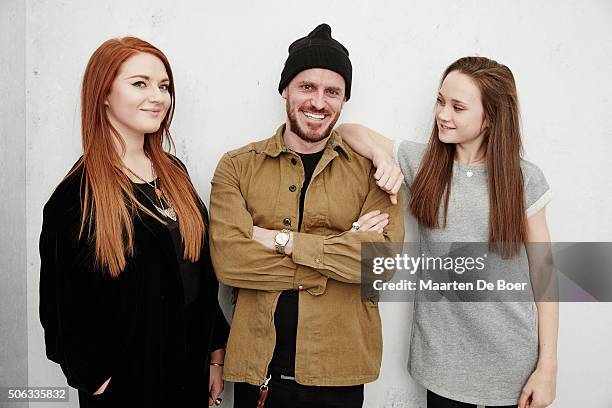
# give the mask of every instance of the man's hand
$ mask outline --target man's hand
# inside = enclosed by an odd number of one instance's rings
[[[353,228],[348,231],[361,232],[375,231],[382,234],[385,226],[389,223],[389,213],[383,213],[379,210],[375,210],[361,216],[357,221],[359,227],[358,231]],[[271,230],[263,228],[257,226],[253,226],[253,239],[272,251],[276,251],[275,242],[275,236],[281,231],[275,230]],[[290,231],[290,238],[285,248],[285,254],[291,257],[293,246],[293,235]]]
[[[379,210],[375,210],[365,214],[360,217],[356,222],[359,227],[357,230],[354,226],[350,231],[358,232],[362,232],[375,231],[382,234],[385,226],[389,223],[389,213],[383,213]]]
[[[271,230],[255,226],[253,226],[253,239],[271,250],[276,251],[275,242],[275,236],[281,231],[275,230]],[[285,254],[289,256],[293,255],[292,254],[293,242],[293,233],[290,232],[290,238],[285,248]]]
[[[276,235],[279,231],[275,230],[271,230],[255,226],[253,226],[253,235],[252,239],[258,242],[271,250],[275,250],[275,243],[274,239]]]

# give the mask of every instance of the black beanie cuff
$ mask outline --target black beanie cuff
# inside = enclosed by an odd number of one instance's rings
[[[291,54],[288,58],[282,73],[278,89],[281,94],[286,86],[290,83],[292,79],[302,71],[313,68],[320,68],[332,70],[342,76],[345,82],[345,96],[347,101],[350,98],[352,65],[348,57],[340,51],[333,47],[323,46],[319,47],[309,47],[303,48]]]

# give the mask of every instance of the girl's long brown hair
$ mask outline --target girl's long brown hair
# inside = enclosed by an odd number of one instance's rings
[[[184,243],[184,258],[196,262],[199,258],[205,231],[205,226],[199,207],[199,198],[186,173],[177,162],[166,153],[164,145],[174,152],[174,145],[169,130],[175,107],[175,90],[171,67],[165,55],[157,48],[145,41],[134,37],[107,40],[91,56],[84,74],[81,96],[81,116],[83,155],[80,162],[71,173],[83,168],[83,180],[82,215],[79,239],[86,233],[88,238],[95,243],[96,264],[115,278],[126,268],[126,259],[134,254],[134,235],[133,216],[140,210],[164,223],[159,217],[144,206],[136,199],[131,182],[123,172],[123,164],[115,143],[117,140],[124,150],[126,143],[108,119],[104,103],[120,67],[128,58],[138,53],[147,53],[155,56],[163,62],[170,81],[169,88],[171,105],[157,132],[145,134],[144,149],[151,160],[165,195],[177,213],[180,233]]]
[[[469,76],[476,84],[480,90],[484,112],[484,147],[486,154],[486,166],[488,174],[489,208],[489,241],[493,250],[508,259],[518,252],[520,244],[527,240],[523,176],[520,165],[522,148],[519,118],[519,107],[514,77],[509,68],[485,57],[464,57],[454,62],[445,70],[440,83],[440,87],[449,73],[456,71]],[[430,228],[446,227],[447,215],[455,153],[455,144],[440,142],[437,123],[434,118],[431,136],[419,170],[412,185],[409,206],[411,212],[421,224]],[[443,217],[439,214],[442,205],[444,209]]]

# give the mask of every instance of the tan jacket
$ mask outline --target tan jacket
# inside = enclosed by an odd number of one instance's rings
[[[381,325],[377,302],[361,300],[360,242],[403,242],[404,228],[401,196],[397,205],[391,205],[387,194],[378,188],[373,177],[375,170],[370,161],[358,155],[333,131],[307,190],[301,232],[297,232],[300,190],[304,180],[304,170],[298,154],[285,147],[283,136],[284,124],[268,139],[252,143],[224,155],[217,166],[212,182],[210,214],[211,253],[215,271],[220,282],[239,289],[225,358],[224,379],[235,382],[263,384],[275,346],[274,312],[281,290],[300,289],[295,369],[296,380],[299,384],[325,386],[357,385],[373,381],[378,377],[382,351]],[[294,236],[292,256],[281,255],[252,240],[253,225],[278,231],[289,226]],[[390,213],[390,221],[382,235],[375,232],[347,232],[360,215],[376,209]]]

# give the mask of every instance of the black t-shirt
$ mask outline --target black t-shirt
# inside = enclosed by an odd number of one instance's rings
[[[283,291],[279,298],[275,312],[274,319],[276,334],[276,344],[272,360],[269,366],[269,372],[275,374],[282,374],[290,376],[294,376],[298,315],[299,293],[297,290]],[[306,192],[315,169],[323,154],[324,150],[311,154],[299,154],[305,171],[305,178],[300,195],[300,205],[298,231],[301,230],[302,219]]]

